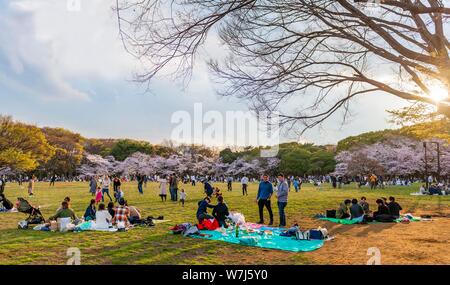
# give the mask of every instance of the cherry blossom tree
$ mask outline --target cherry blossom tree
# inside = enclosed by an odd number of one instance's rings
[[[335,157],[338,163],[335,169],[335,174],[346,175],[368,174],[374,172],[380,174],[410,176],[419,176],[423,174],[425,170],[425,154],[423,142],[412,138],[395,136],[391,137],[370,145],[366,145],[358,148],[347,151],[342,151]],[[437,158],[437,149],[432,147],[438,142],[440,146],[440,174],[444,176],[448,175],[450,168],[450,147],[448,143],[444,141],[436,139],[425,140],[428,152],[426,162],[430,173],[438,173]]]
[[[117,169],[118,162],[112,156],[108,156],[104,158],[99,155],[90,154],[86,154],[83,160],[83,163],[78,167],[77,172],[82,176],[91,176],[109,174],[115,173]]]

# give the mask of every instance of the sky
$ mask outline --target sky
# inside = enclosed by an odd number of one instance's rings
[[[0,0],[0,114],[11,115],[15,119],[40,126],[63,127],[91,138],[132,138],[158,143],[171,138],[175,125],[171,120],[174,113],[178,111],[194,112],[194,103],[203,103],[203,110],[217,111],[224,115],[226,111],[248,110],[246,103],[237,99],[220,97],[214,93],[214,86],[203,63],[198,64],[188,87],[184,88],[177,83],[163,77],[158,77],[152,83],[148,93],[145,87],[133,81],[133,73],[140,69],[139,64],[124,50],[118,34],[117,21],[112,7],[115,1],[109,0],[79,0],[80,6],[71,0]],[[284,133],[282,141],[296,140],[321,144],[334,144],[345,137],[369,131],[379,130],[394,127],[388,123],[386,110],[404,106],[405,102],[387,94],[370,94],[351,103],[352,119],[342,127],[340,116],[334,116],[321,127],[310,130],[301,138]],[[207,145],[217,142],[205,141]],[[215,47],[215,52],[221,51]]]

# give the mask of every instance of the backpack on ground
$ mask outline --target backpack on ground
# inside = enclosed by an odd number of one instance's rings
[[[328,237],[328,233],[327,229],[318,227],[320,228],[316,229],[311,229],[309,232],[309,237],[310,239],[321,240],[326,239]]]
[[[336,218],[336,210],[327,210],[326,213],[326,217],[329,218]]]

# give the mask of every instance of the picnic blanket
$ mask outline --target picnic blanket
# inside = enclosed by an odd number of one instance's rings
[[[285,229],[261,226],[258,231],[251,232],[239,235],[239,237],[236,237],[233,231],[227,231],[225,234],[217,230],[213,231],[205,230],[200,231],[203,236],[193,235],[192,237],[211,240],[221,241],[236,244],[251,246],[269,249],[273,249],[296,252],[306,252],[316,250],[322,247],[324,244],[324,240],[298,240],[294,237],[288,237],[280,236],[280,233]],[[272,234],[267,234],[264,232],[269,230],[272,231]],[[250,239],[254,242],[252,243],[243,242]]]

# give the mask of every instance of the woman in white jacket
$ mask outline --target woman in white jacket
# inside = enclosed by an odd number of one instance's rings
[[[105,209],[105,205],[102,203],[98,205],[98,210],[96,213],[96,224],[95,228],[98,230],[107,230],[109,229],[111,225],[112,217],[109,212]]]

